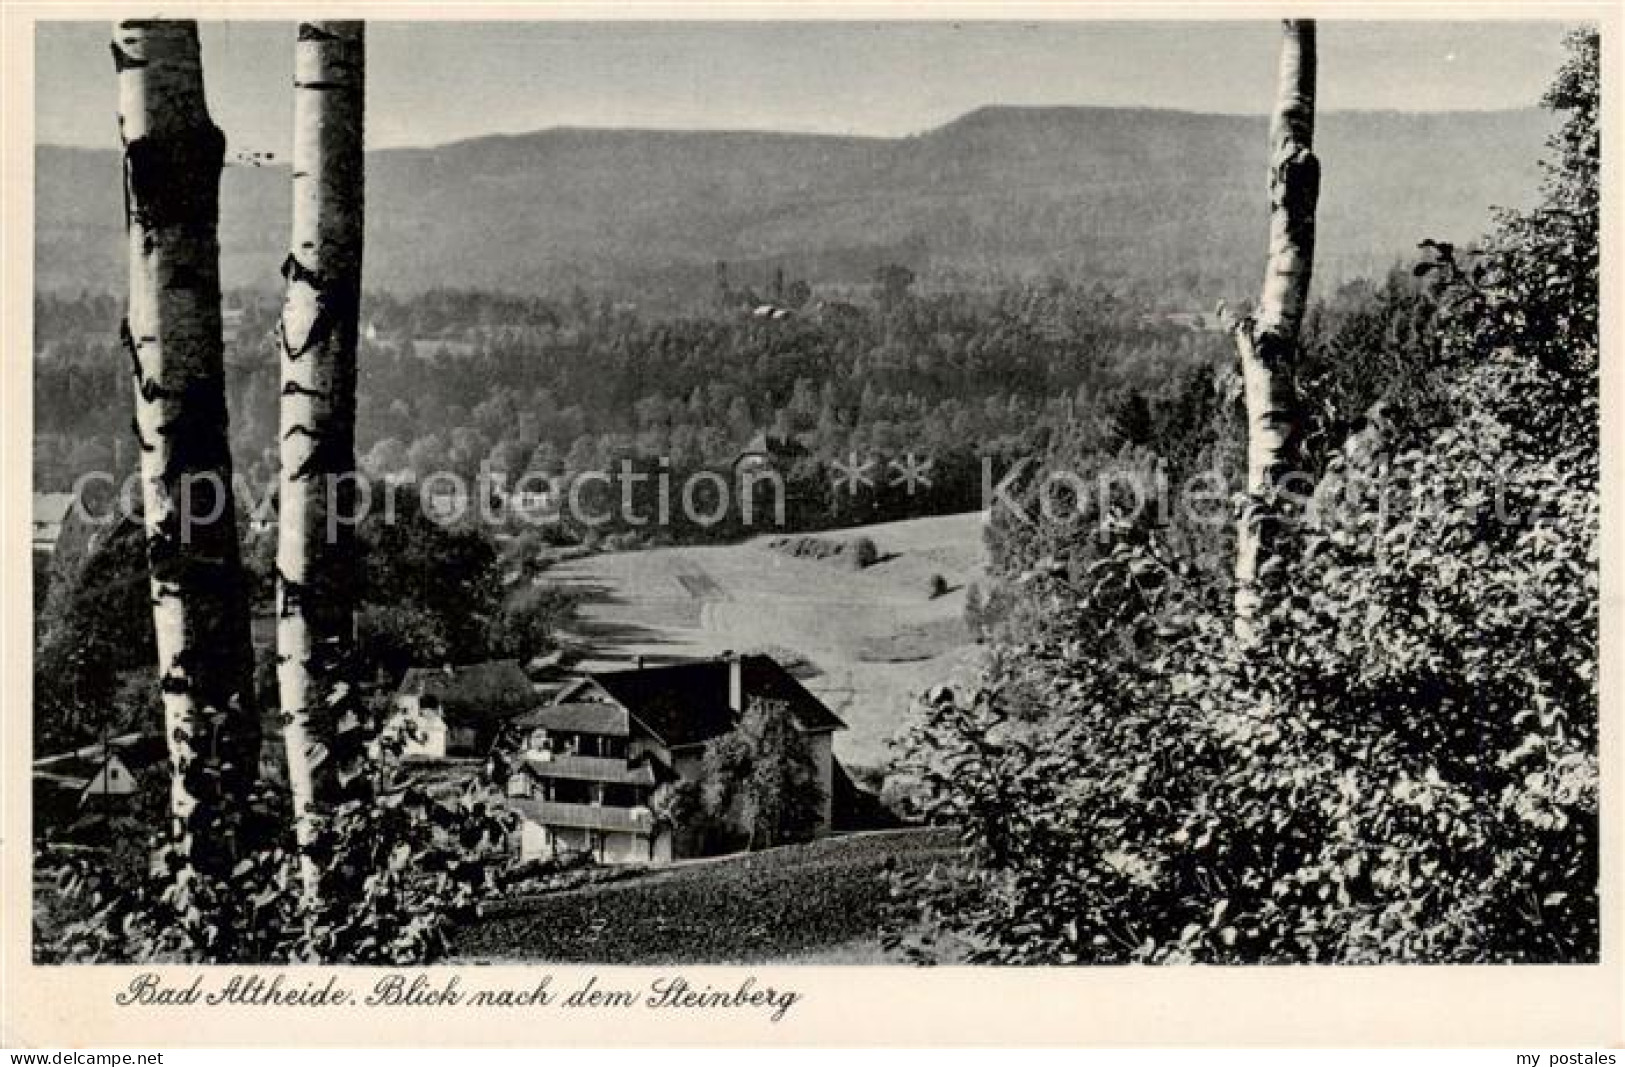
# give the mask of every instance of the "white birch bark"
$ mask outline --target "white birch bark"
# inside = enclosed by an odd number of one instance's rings
[[[260,726],[253,700],[248,611],[239,555],[224,386],[217,228],[219,182],[226,140],[207,113],[196,24],[190,21],[128,20],[115,24],[112,43],[118,87],[129,264],[128,315],[122,332],[135,386],[135,419],[160,685],[172,771],[171,803],[177,846],[194,867],[217,867],[229,861],[233,848],[221,819],[257,778]]]
[[[353,527],[355,384],[363,237],[364,30],[360,21],[302,22],[296,42],[291,245],[282,270],[287,284],[281,319],[280,481],[277,557],[278,679],[296,834],[301,846],[308,844],[318,806],[331,799],[339,763],[346,759],[340,719],[353,712],[353,692],[344,675],[353,641],[355,546]],[[304,863],[305,893],[315,896],[318,873],[308,860]]]
[[[1268,192],[1270,206],[1268,259],[1259,306],[1254,316],[1237,324],[1235,336],[1243,379],[1248,451],[1246,494],[1237,529],[1235,612],[1237,635],[1250,639],[1264,599],[1260,581],[1262,568],[1275,551],[1280,518],[1278,501],[1271,496],[1291,469],[1298,412],[1292,377],[1312,273],[1315,215],[1319,192],[1319,162],[1313,151],[1316,69],[1316,30],[1313,20],[1285,20],[1280,58],[1278,97],[1272,118]]]

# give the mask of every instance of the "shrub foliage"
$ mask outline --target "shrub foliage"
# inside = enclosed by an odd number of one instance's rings
[[[964,862],[951,877],[939,871],[902,878],[911,907],[893,937],[919,958],[1012,962],[1577,962],[1598,958],[1597,35],[1581,31],[1547,104],[1564,112],[1540,208],[1504,216],[1480,250],[1424,241],[1425,303],[1388,301],[1390,327],[1403,317],[1410,357],[1434,360],[1423,372],[1396,358],[1395,332],[1357,314],[1311,347],[1305,373],[1327,378],[1326,354],[1366,363],[1372,389],[1355,363],[1336,370],[1351,408],[1310,414],[1319,457],[1315,492],[1302,503],[1260,640],[1242,647],[1232,638],[1223,571],[1205,562],[1178,525],[1091,512],[1088,539],[1075,528],[1004,529],[1007,626],[991,665],[973,691],[933,690],[904,744],[922,815],[961,827]],[[1380,399],[1385,416],[1366,420],[1363,406]]]

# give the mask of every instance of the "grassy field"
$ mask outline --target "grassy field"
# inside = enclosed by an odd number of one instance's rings
[[[539,897],[513,913],[489,916],[459,933],[458,962],[545,962],[606,964],[893,963],[879,943],[890,870],[921,869],[953,860],[952,834],[941,830],[902,830],[837,837],[755,853],[653,869],[626,880]]]
[[[849,765],[880,766],[886,762],[886,745],[918,691],[950,678],[976,648],[962,623],[965,589],[984,575],[980,512],[881,524],[823,536],[868,536],[876,542],[880,560],[858,571],[838,561],[792,557],[769,547],[770,534],[738,545],[678,547],[596,555],[559,564],[548,575],[582,592],[586,598],[574,637],[589,670],[625,666],[638,656],[655,663],[778,647],[803,654],[816,669],[806,672],[803,682],[851,727],[836,737],[836,755]],[[932,598],[929,579],[940,573],[949,592]]]

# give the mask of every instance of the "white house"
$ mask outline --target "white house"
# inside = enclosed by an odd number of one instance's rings
[[[413,668],[407,672],[395,694],[395,714],[390,725],[407,735],[403,753],[407,758],[438,759],[461,756],[485,756],[505,721],[535,707],[540,701],[523,669],[515,660],[496,660],[468,665]]]

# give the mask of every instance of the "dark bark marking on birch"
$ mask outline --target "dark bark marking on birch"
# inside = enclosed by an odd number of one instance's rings
[[[332,284],[332,279],[308,268],[291,252],[283,262],[281,273],[289,283],[307,285],[317,293],[317,312],[303,341],[296,346],[287,335],[285,328],[279,325],[284,353],[291,360],[297,360],[327,342],[336,327],[355,318],[352,310],[358,306],[357,294]]]
[[[199,173],[218,173],[224,162],[225,136],[213,123],[168,135],[160,140],[141,136],[125,143],[128,216],[133,224],[148,230],[187,225],[206,225],[218,215],[218,182],[208,181],[198,182],[191,180]]]
[[[141,360],[137,343],[130,329],[127,317],[120,320],[119,333],[119,338],[121,346],[130,359],[133,378],[139,387],[144,387],[145,381],[145,372]]]
[[[292,581],[278,567],[276,571],[277,585],[280,595],[279,616],[285,618],[292,617],[301,611],[311,590],[309,584]],[[281,662],[288,662],[285,658]]]
[[[133,56],[121,46],[117,41],[109,43],[115,66],[115,72],[120,73],[130,70],[143,69],[149,65],[147,60]],[[119,123],[122,127],[122,115]]]
[[[280,270],[282,276],[287,282],[307,284],[319,292],[323,289],[326,284],[320,273],[307,267],[291,252],[282,263]]]
[[[349,467],[350,450],[345,447],[346,443],[330,435],[313,435],[315,442],[306,459],[290,477],[295,481],[302,481],[324,474],[335,474]]]

